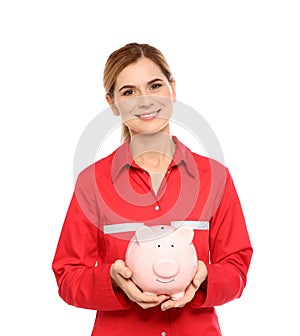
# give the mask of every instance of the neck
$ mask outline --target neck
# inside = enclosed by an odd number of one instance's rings
[[[143,167],[147,167],[147,171],[154,172],[164,170],[165,166],[171,161],[175,151],[175,144],[170,134],[165,132],[158,132],[151,134],[139,134],[131,137],[131,140],[129,145],[133,158],[139,165]]]

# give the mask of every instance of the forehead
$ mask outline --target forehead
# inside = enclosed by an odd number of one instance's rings
[[[127,84],[136,85],[146,83],[154,79],[155,78],[166,79],[161,70],[159,66],[151,60],[147,58],[141,58],[135,63],[130,64],[121,71],[116,81],[116,88]]]

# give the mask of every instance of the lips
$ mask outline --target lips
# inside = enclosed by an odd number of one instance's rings
[[[136,114],[135,116],[141,119],[142,120],[151,120],[155,118],[156,118],[156,117],[161,110],[159,109],[160,110],[145,113],[141,114]]]

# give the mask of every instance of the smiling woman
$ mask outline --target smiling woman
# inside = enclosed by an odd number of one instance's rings
[[[214,307],[240,297],[246,284],[247,275],[252,255],[252,250],[241,206],[229,170],[219,162],[192,152],[175,137],[171,135],[169,123],[173,112],[173,103],[176,98],[175,83],[168,65],[160,51],[146,44],[131,43],[112,53],[107,61],[104,72],[104,84],[107,100],[114,114],[122,118],[124,130],[124,143],[108,156],[98,161],[80,173],[63,227],[53,262],[53,268],[61,297],[68,303],[78,307],[98,310],[93,331],[93,335],[161,335],[175,336],[204,335],[221,335],[217,316]],[[137,252],[132,254],[133,259],[140,257],[139,265],[145,266],[142,260],[152,261],[143,277],[153,270],[157,275],[151,278],[157,287],[159,282],[159,292],[142,291],[144,283],[136,285],[130,264],[125,262],[129,242],[138,231],[141,224],[150,227],[168,228],[176,223],[176,234],[182,238],[186,225],[195,232],[191,237],[196,254],[186,254],[195,261],[191,276],[178,293],[179,269],[175,260],[171,259],[171,255],[182,243],[159,241],[154,244],[156,253],[166,250],[165,246],[171,247],[170,258],[166,261],[166,251],[160,261],[151,248],[145,257]],[[182,270],[188,264],[180,251],[177,256]],[[175,294],[170,289],[171,285],[177,290]]]
[[[131,43],[111,54],[106,64],[104,72],[104,86],[107,92],[106,98],[112,109],[116,115],[120,114],[124,122],[122,132],[122,137],[123,141],[127,140],[130,136],[130,128],[126,124],[136,117],[146,121],[152,120],[159,116],[158,125],[142,126],[149,127],[148,131],[151,132],[151,128],[161,130],[166,120],[168,125],[171,111],[167,112],[167,107],[161,111],[163,106],[168,103],[168,98],[175,100],[176,96],[175,89],[175,81],[172,76],[170,68],[161,52],[154,47],[144,44]],[[132,98],[138,100],[142,107],[135,115],[133,111],[129,111],[132,103]],[[156,100],[156,105],[150,96],[163,97],[159,100],[162,106]],[[142,130],[147,133],[147,128]],[[159,122],[163,125],[159,126]]]
[[[144,134],[162,132],[169,133],[169,122],[172,112],[172,100],[176,98],[174,86],[176,82],[172,81],[171,84],[163,74],[159,66],[149,59],[142,57],[137,62],[127,66],[124,70],[121,71],[116,81],[112,99],[111,95],[106,96],[108,102],[116,115],[121,115],[123,122],[128,128],[131,137],[142,133]]]

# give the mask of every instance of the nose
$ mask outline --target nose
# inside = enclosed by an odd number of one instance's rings
[[[138,100],[138,104],[139,108],[146,108],[144,107],[148,108],[152,106],[153,104],[153,98],[151,98],[151,96],[143,94],[141,95],[137,98]]]
[[[169,259],[160,259],[154,263],[153,268],[156,275],[162,278],[169,278],[173,277],[178,274],[179,270],[179,266],[177,262],[175,260]]]

